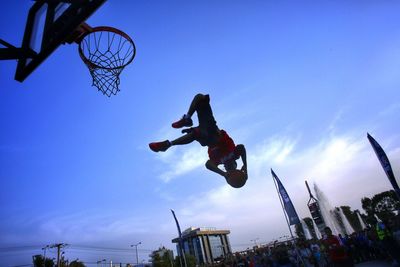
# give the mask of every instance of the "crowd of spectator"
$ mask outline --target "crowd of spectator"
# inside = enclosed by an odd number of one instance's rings
[[[221,267],[296,267],[300,266],[309,267],[331,267],[341,266],[345,267],[368,261],[385,261],[389,262],[394,266],[400,266],[400,229],[399,225],[388,227],[382,222],[377,222],[376,226],[368,227],[362,231],[353,233],[350,235],[333,235],[331,230],[328,226],[325,229],[324,237],[318,240],[314,239],[309,240],[299,239],[290,240],[283,242],[276,241],[274,243],[231,255],[227,257],[220,262]]]

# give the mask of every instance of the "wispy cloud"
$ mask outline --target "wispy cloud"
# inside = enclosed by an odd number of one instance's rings
[[[287,234],[287,228],[276,191],[270,173],[270,168],[274,169],[283,182],[291,197],[298,212],[301,217],[310,216],[307,208],[308,194],[303,181],[308,180],[310,184],[316,182],[328,197],[333,205],[349,205],[355,209],[360,209],[360,199],[391,188],[386,179],[368,143],[363,125],[354,125],[344,132],[341,122],[347,120],[348,107],[342,107],[333,115],[333,119],[327,124],[326,132],[315,138],[316,142],[305,140],[307,136],[296,127],[292,127],[295,123],[288,123],[289,126],[274,135],[263,140],[257,134],[257,141],[253,140],[258,128],[264,129],[266,122],[263,118],[249,121],[250,117],[255,119],[262,105],[246,105],[246,115],[239,110],[231,110],[227,107],[220,110],[230,110],[226,114],[219,112],[220,125],[226,127],[234,138],[246,144],[248,156],[249,179],[245,187],[237,190],[222,182],[220,186],[204,192],[193,192],[188,197],[168,195],[168,188],[158,191],[160,195],[167,194],[166,199],[177,203],[176,211],[179,216],[183,228],[191,226],[212,226],[232,230],[231,240],[233,246],[240,244],[250,247],[250,239],[257,237],[265,241]],[[176,147],[158,157],[167,170],[158,174],[165,183],[182,176],[191,176],[196,169],[203,168],[207,157],[206,149],[196,143],[186,146]],[[395,161],[400,159],[400,147],[392,147],[386,152]],[[376,116],[392,116],[398,105],[393,105]],[[224,102],[216,103],[216,110],[228,104]],[[168,129],[164,135],[171,133]]]
[[[179,150],[181,151],[177,152],[175,147],[171,149],[171,152],[163,155],[162,154],[160,158],[166,166],[167,171],[161,173],[159,177],[165,182],[168,182],[175,178],[190,172],[204,165],[207,159],[207,152],[206,148],[198,146],[193,146],[191,147],[186,147],[185,151]]]
[[[394,104],[393,104],[389,106],[383,110],[378,114],[379,116],[384,117],[395,114],[398,114],[400,110],[400,103],[396,103]]]
[[[183,228],[194,226],[208,226],[231,230],[231,244],[235,250],[242,249],[252,245],[250,240],[259,237],[261,243],[288,234],[287,227],[270,173],[271,166],[281,179],[294,203],[300,217],[310,216],[306,206],[308,194],[304,184],[305,178],[311,183],[316,182],[328,197],[333,205],[349,205],[354,208],[360,208],[360,198],[391,188],[366,138],[361,138],[356,134],[350,133],[342,136],[330,136],[319,142],[304,148],[298,145],[302,140],[298,137],[294,138],[287,135],[280,135],[264,140],[260,146],[249,147],[249,180],[243,188],[235,189],[223,182],[209,191],[197,192],[185,197],[170,194],[166,188],[157,191],[157,194],[167,194],[174,203],[174,207]],[[80,242],[95,243],[116,240],[128,242],[134,238],[142,238],[157,245],[161,243],[173,247],[170,240],[176,236],[176,229],[168,209],[163,216],[154,217],[145,215],[138,216],[122,214],[77,213],[60,216],[47,216],[26,225],[28,236],[7,236],[8,240],[38,241],[37,236],[47,237],[51,236],[52,240],[74,243]],[[400,162],[400,147],[394,147],[386,151],[392,162]],[[180,169],[182,173],[198,167],[200,160],[187,159],[187,167]],[[196,151],[196,145],[186,158],[197,158],[197,154],[205,155],[205,151]],[[167,155],[166,158],[179,157],[179,155]],[[399,171],[398,165],[394,165],[396,175]],[[177,168],[171,176],[180,174]]]
[[[328,130],[333,133],[335,130],[337,126],[337,125],[340,121],[345,113],[345,110],[348,108],[342,108],[336,113],[333,119],[330,123],[328,127]]]
[[[352,134],[338,136],[333,136],[304,149],[296,148],[296,143],[301,140],[283,136],[265,140],[260,147],[250,148],[249,167],[249,179],[245,187],[239,190],[232,188],[225,184],[208,192],[195,195],[184,201],[185,206],[178,210],[186,227],[191,225],[198,226],[214,226],[231,229],[235,233],[232,237],[232,243],[242,243],[243,237],[249,240],[257,235],[264,240],[268,241],[275,236],[287,234],[287,230],[276,192],[269,171],[270,167],[274,167],[287,189],[301,217],[310,216],[306,206],[308,195],[303,180],[308,179],[311,183],[317,181],[320,187],[332,201],[333,205],[349,205],[355,208],[360,208],[360,197],[368,196],[372,193],[390,189],[389,185],[379,167],[366,139]],[[400,149],[387,151],[391,158],[395,160],[400,158]],[[262,225],[274,225],[273,229]]]

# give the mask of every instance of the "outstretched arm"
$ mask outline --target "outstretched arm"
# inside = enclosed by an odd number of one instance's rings
[[[205,165],[207,169],[208,169],[224,177],[226,177],[227,173],[222,170],[219,168],[218,167],[215,163],[210,160],[208,160]]]
[[[242,160],[243,165],[241,169],[243,171],[247,174],[247,163],[246,150],[244,145],[242,144],[240,144],[236,146],[236,150],[240,156]]]

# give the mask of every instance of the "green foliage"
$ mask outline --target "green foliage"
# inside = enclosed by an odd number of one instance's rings
[[[195,256],[189,254],[185,254],[186,261],[187,267],[195,267],[196,265],[196,260]],[[179,256],[178,255],[175,259],[174,263],[176,267],[184,267],[182,266],[181,265],[181,260]],[[184,265],[184,261],[182,258],[182,265]]]
[[[69,267],[86,267],[86,265],[84,263],[77,260],[72,261],[69,265]]]
[[[185,254],[186,258],[187,267],[195,267],[196,265],[196,260],[195,256],[187,254]]]
[[[343,232],[345,229],[344,223],[340,215],[340,209],[342,210],[345,217],[355,232],[361,231],[362,230],[361,225],[358,218],[357,214],[358,210],[352,211],[350,206],[341,206],[340,207],[336,207],[334,213],[335,211],[335,216],[337,220],[339,223],[339,225],[342,229]]]
[[[338,209],[342,209],[343,213],[350,225],[356,233],[362,230],[361,224],[359,219],[358,218],[357,213],[359,212],[358,210],[354,210],[354,211],[348,206],[341,206],[338,208],[337,206],[335,209],[335,216],[339,223],[339,226],[343,229],[341,230],[345,230],[344,222],[343,222],[341,217],[340,214],[340,210]]]
[[[46,267],[54,267],[55,265],[54,261],[53,260],[48,258],[44,259],[45,258],[41,255],[34,255],[33,258],[33,266],[36,267],[43,267],[43,264]]]
[[[305,239],[305,236],[301,223],[299,223],[295,225],[295,232],[297,236],[301,239]]]
[[[307,217],[303,218],[303,219],[309,230],[312,237],[313,238],[317,238],[317,236],[315,232],[312,218],[308,217]]]
[[[43,264],[44,260],[42,255],[34,255],[33,258],[33,266],[36,267],[43,266]]]
[[[357,213],[360,211],[356,210],[352,211],[350,207],[348,206],[340,206],[341,210],[342,209],[345,216],[354,230],[357,232],[362,230],[362,227],[357,215]]]
[[[156,253],[152,255],[152,263],[153,267],[166,267],[171,265],[166,265],[169,263],[164,263],[164,262],[158,253]]]
[[[309,230],[312,237],[313,238],[317,239],[317,234],[316,234],[314,229],[313,222],[312,218],[308,217],[306,217],[302,219],[305,223],[307,225],[308,229]],[[301,223],[295,225],[295,232],[297,236],[301,239],[306,239],[306,238],[303,227],[302,227]]]
[[[369,197],[362,198],[361,202],[362,204],[362,208],[366,211],[367,215],[367,223],[373,225],[377,222],[374,216],[375,213],[381,221],[387,221],[394,218],[395,213],[393,212],[400,209],[400,202],[394,190],[389,190],[391,191],[387,191],[374,195],[371,200]]]
[[[155,251],[152,252],[150,256],[151,258],[152,266],[155,267],[172,267],[173,262],[172,253],[169,252],[171,251],[164,248],[160,248],[159,250]]]

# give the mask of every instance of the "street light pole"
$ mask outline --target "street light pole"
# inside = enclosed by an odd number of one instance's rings
[[[259,240],[259,238],[256,238],[249,241],[255,242],[254,243],[256,248],[258,245],[257,244],[257,240]]]
[[[138,243],[133,245],[131,245],[131,247],[135,247],[136,255],[136,264],[137,266],[139,262],[138,261],[138,252],[137,248],[139,244],[140,246],[141,242]]]
[[[104,266],[106,263],[106,259],[101,260],[97,261],[97,267],[99,267],[100,264],[100,267]],[[104,265],[103,263],[104,261]]]

